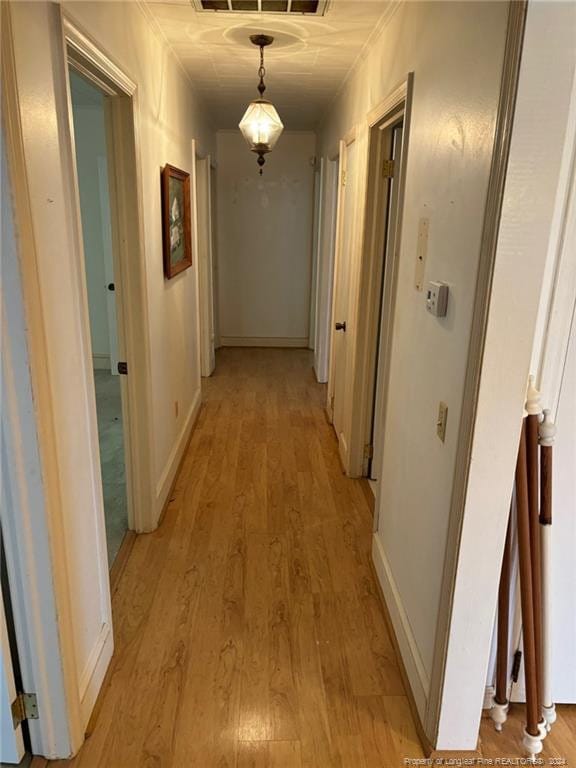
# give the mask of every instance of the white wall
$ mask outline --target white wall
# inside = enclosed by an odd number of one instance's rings
[[[576,384],[574,378],[576,366],[576,182],[576,51],[571,43],[576,27],[576,6],[565,4],[560,6],[537,6],[530,11],[537,19],[534,24],[543,42],[554,40],[556,51],[554,60],[537,61],[531,65],[540,77],[532,87],[537,90],[544,114],[554,112],[554,121],[546,119],[548,144],[538,152],[550,151],[547,146],[555,148],[553,156],[538,161],[538,171],[531,174],[531,193],[539,196],[534,208],[543,217],[538,228],[540,238],[537,245],[539,252],[547,254],[530,368],[540,390],[542,407],[550,409],[558,430],[554,454],[552,550],[553,554],[551,566],[553,627],[562,627],[552,635],[552,692],[555,702],[576,703],[576,567],[573,556],[576,546],[576,441]],[[521,617],[517,600],[512,618],[512,652],[521,644]],[[526,700],[523,674],[512,688],[511,698],[515,701]],[[563,144],[563,153],[559,171],[555,154]],[[491,662],[487,684],[492,686],[495,671]],[[555,205],[551,220],[549,206],[555,188]]]
[[[552,586],[553,590],[552,617],[552,690],[554,702],[576,704],[576,561],[574,557],[576,550],[576,317],[573,324],[564,373],[561,395],[556,419],[558,428],[554,456],[554,514],[552,530]]]
[[[576,31],[576,7],[573,3],[532,8],[539,39],[554,47],[554,56],[535,62],[534,68],[541,79],[533,85],[554,121],[546,120],[547,139],[557,154],[563,142],[563,153],[558,174],[557,163],[545,156],[536,159],[538,173],[531,176],[533,186],[549,198],[556,183],[556,197],[553,215],[548,232],[546,272],[544,276],[530,370],[537,376],[543,407],[550,409],[557,425],[553,474],[553,507],[551,580],[552,588],[551,612],[552,622],[552,695],[555,702],[576,704],[576,520],[576,49],[574,42]]]
[[[308,347],[309,326],[314,178],[314,168],[310,162],[315,153],[315,134],[308,132],[296,133],[284,132],[272,153],[268,155],[262,176],[258,175],[256,156],[250,152],[239,131],[220,131],[217,136],[217,227],[219,287],[219,332],[222,345],[260,343]]]
[[[575,101],[574,93],[576,5],[567,3],[531,2],[528,7],[502,211],[491,286],[480,385],[476,403],[476,413],[462,525],[444,680],[438,740],[442,749],[472,748],[476,742],[497,597],[498,584],[528,376],[535,342],[539,305],[549,305],[549,286],[545,277],[550,258],[557,263],[558,215],[562,210],[566,171],[573,166]],[[568,310],[567,338],[574,305],[574,290],[570,301],[562,300],[556,309]],[[544,404],[552,401],[551,390],[541,383]],[[567,258],[574,279],[573,247],[568,249]],[[572,579],[573,567],[565,572]],[[573,214],[567,221],[576,222]]]
[[[118,64],[138,86],[138,123],[143,194],[144,252],[147,274],[152,376],[153,438],[158,515],[161,510],[177,464],[177,451],[190,427],[193,410],[199,404],[200,382],[195,265],[170,281],[163,277],[160,196],[160,170],[167,162],[191,173],[194,161],[190,141],[196,138],[199,155],[214,154],[214,136],[203,105],[195,95],[193,86],[154,29],[141,4],[126,3],[64,2],[64,10]]]
[[[21,260],[34,260],[35,273],[29,270],[23,288],[27,309],[36,319],[30,337],[36,351],[31,357],[35,385],[34,402],[44,404],[34,415],[41,425],[43,475],[49,477],[50,543],[55,553],[54,592],[58,607],[59,631],[68,643],[60,660],[68,675],[67,697],[72,751],[78,748],[112,650],[108,572],[106,562],[93,384],[88,355],[87,306],[75,212],[62,22],[58,4],[39,2],[10,4],[25,168],[17,170],[27,183],[35,249],[28,249]],[[212,133],[190,84],[163,41],[154,32],[140,3],[65,3],[61,9],[137,85],[135,120],[138,174],[144,237],[140,257],[145,264],[150,344],[152,429],[150,439],[154,460],[150,473],[157,516],[162,508],[200,401],[200,386],[196,268],[192,268],[167,283],[163,277],[160,202],[160,168],[168,162],[191,172],[193,168],[192,138],[197,138],[202,152],[211,152]]]
[[[413,70],[414,84],[398,274],[397,297],[385,437],[387,447],[380,476],[379,517],[375,556],[399,635],[404,639],[405,660],[421,716],[425,709],[430,684],[462,399],[474,300],[478,262],[500,84],[508,8],[504,2],[411,2],[401,4],[343,89],[320,134],[320,150],[323,158],[335,151],[338,141],[355,126],[364,127],[367,113],[391,93]],[[425,295],[414,287],[418,222],[422,216],[430,219],[426,280],[443,280],[450,285],[448,315],[438,320],[426,312]],[[449,414],[445,444],[435,435],[439,400],[447,403]],[[365,132],[358,136],[365,154]]]
[[[110,336],[107,307],[107,291],[104,267],[104,254],[103,225],[100,208],[100,188],[98,168],[98,158],[106,158],[106,135],[105,131],[103,97],[95,89],[91,89],[98,104],[83,104],[80,77],[71,71],[71,87],[74,116],[74,123],[76,158],[78,175],[80,180],[80,200],[82,215],[82,225],[92,347],[93,356],[110,356]]]

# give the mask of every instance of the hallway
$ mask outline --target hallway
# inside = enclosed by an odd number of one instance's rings
[[[145,766],[249,767],[260,766],[365,768],[400,765],[403,758],[422,756],[370,564],[371,514],[360,482],[347,479],[341,471],[334,434],[324,415],[324,387],[315,383],[308,350],[221,349],[214,377],[204,381],[204,405],[164,519],[156,533],[137,537],[113,599],[116,650],[93,731],[73,765],[79,768]]]
[[[37,0],[0,0],[2,93],[2,353],[1,530],[6,563],[0,612],[6,623],[0,657],[0,768],[34,754],[34,767],[143,768],[393,768],[425,757],[513,757],[538,752],[567,764],[576,760],[576,472],[576,341],[576,58],[576,3],[394,0]],[[554,702],[559,716],[544,744],[536,739],[541,715],[551,719]],[[505,733],[493,729],[508,700],[513,701]],[[525,463],[519,436],[530,424]]]

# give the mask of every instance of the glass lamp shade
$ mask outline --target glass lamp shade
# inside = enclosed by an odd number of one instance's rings
[[[282,132],[284,127],[276,110],[272,103],[263,99],[258,99],[250,103],[239,125],[242,134],[252,151],[262,153],[272,151]]]

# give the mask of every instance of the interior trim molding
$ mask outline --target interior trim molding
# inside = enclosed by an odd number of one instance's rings
[[[93,368],[96,370],[111,370],[111,362],[110,355],[105,353],[93,353],[92,356]]]
[[[400,655],[420,721],[424,723],[430,687],[430,680],[421,657],[408,617],[404,609],[399,591],[393,577],[391,568],[380,540],[378,534],[374,533],[372,541],[372,556],[375,569],[392,626]]]
[[[359,263],[356,289],[352,297],[351,316],[354,320],[351,324],[356,330],[352,336],[351,395],[351,407],[348,474],[353,477],[363,476],[367,468],[364,453],[365,445],[370,442],[372,413],[376,391],[375,385],[377,358],[373,351],[377,346],[380,330],[379,326],[380,294],[383,285],[382,312],[386,315],[382,325],[386,330],[381,339],[383,375],[382,400],[384,404],[383,415],[385,419],[396,301],[396,292],[404,203],[404,194],[412,109],[413,73],[408,73],[406,79],[368,113],[366,118],[367,144],[364,162],[364,180],[357,221],[361,222]],[[387,204],[388,191],[379,169],[382,161],[383,141],[382,123],[391,119],[398,119],[401,114],[404,124],[400,166],[398,176],[397,220],[393,232],[394,243],[389,254],[386,247],[384,226],[379,212]]]
[[[70,18],[63,16],[63,30],[68,49],[68,58],[73,65],[99,87],[113,95],[117,93],[115,88],[111,88],[111,84],[127,95],[132,96],[136,91],[136,84],[107,56],[103,53],[97,45],[72,22]],[[94,73],[91,68],[86,68],[84,63],[87,59],[93,68],[103,73],[110,82],[108,84]]]
[[[103,682],[113,651],[114,646],[110,639],[112,628],[110,623],[106,622],[102,625],[100,633],[90,653],[86,664],[79,681],[80,704],[83,722],[88,722]]]
[[[407,101],[409,93],[413,88],[413,83],[414,73],[410,72],[406,78],[384,99],[368,112],[366,119],[369,128],[373,128],[379,123],[386,118],[388,114],[402,105],[402,103]]]
[[[343,140],[346,146],[347,147],[355,141],[357,137],[358,129],[356,125],[353,125],[346,133],[343,138]]]
[[[122,382],[125,424],[125,448],[127,459],[128,516],[130,528],[142,533],[155,527],[153,458],[151,371],[147,277],[143,255],[145,242],[142,181],[140,165],[140,113],[137,86],[97,43],[74,24],[65,10],[61,22],[67,65],[73,67],[111,95],[106,113],[107,134],[110,139],[109,191],[111,207],[117,214],[112,221],[113,248],[118,266],[116,277],[118,294],[125,297],[119,308],[118,328],[125,345],[126,358],[131,374]],[[77,181],[74,175],[75,218],[80,232],[79,194]],[[73,119],[69,112],[69,137],[73,137]]]
[[[493,707],[493,703],[495,692],[495,685],[487,685],[484,692],[483,707],[482,705],[483,710],[489,710]]]
[[[37,460],[40,468],[41,488],[33,498],[18,478],[18,492],[27,503],[20,505],[11,557],[20,575],[13,580],[26,586],[25,600],[13,602],[27,630],[27,639],[21,646],[23,674],[33,685],[40,699],[51,702],[51,706],[42,708],[39,719],[29,724],[34,752],[56,758],[75,753],[84,739],[78,672],[76,668],[71,589],[72,577],[66,543],[67,499],[63,491],[69,467],[62,460],[61,437],[63,424],[57,426],[53,368],[58,365],[54,352],[60,353],[55,336],[48,332],[55,317],[50,288],[43,279],[44,223],[38,213],[38,199],[43,180],[36,172],[38,165],[30,148],[30,136],[33,114],[22,106],[31,95],[30,79],[48,58],[53,69],[46,68],[47,80],[56,89],[46,95],[47,103],[63,109],[63,80],[66,73],[61,8],[55,4],[6,4],[2,6],[2,85],[3,125],[13,201],[13,216],[19,235],[18,251],[22,299],[27,333],[29,378],[35,411],[33,416],[37,439]],[[62,192],[52,215],[55,221],[70,223],[69,210],[71,193],[69,139],[64,121],[56,138],[61,142],[57,149],[50,147],[50,160],[57,151],[62,162],[51,181],[52,189]],[[23,67],[17,56],[18,42],[24,38],[31,12],[45,27],[32,72]],[[71,281],[76,280],[75,257],[78,242],[75,233],[66,231],[62,261],[71,272]],[[98,584],[102,623],[110,621],[109,598],[105,589],[109,575],[99,568]],[[88,360],[78,360],[85,387]],[[92,442],[88,449],[90,468],[94,467]],[[81,349],[84,341],[80,332],[73,338]],[[54,40],[62,42],[62,47],[47,48]],[[89,493],[94,493],[93,477],[91,473]],[[93,546],[101,546],[98,532]],[[20,423],[14,420],[14,429],[20,429]],[[70,429],[79,430],[75,423]]]
[[[155,506],[156,520],[156,527],[159,523],[166,503],[172,487],[177,475],[180,465],[189,441],[190,436],[195,425],[199,414],[202,400],[201,395],[201,388],[199,387],[196,391],[181,431],[174,445],[156,487],[156,502]]]
[[[369,54],[373,47],[379,40],[392,20],[399,8],[404,4],[404,0],[390,0],[386,9],[374,27],[371,33],[350,69],[347,73],[337,91],[327,111],[325,116],[321,121],[319,127],[320,133],[333,112],[334,106],[342,94],[349,80],[353,78]]]
[[[308,337],[238,337],[220,336],[220,347],[252,347],[275,348],[308,348],[309,341]]]

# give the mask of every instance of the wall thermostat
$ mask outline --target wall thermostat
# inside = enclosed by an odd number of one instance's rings
[[[438,282],[430,282],[427,284],[426,297],[426,307],[428,312],[433,315],[439,317],[444,317],[447,312],[447,308],[449,291],[449,287],[446,283]]]

